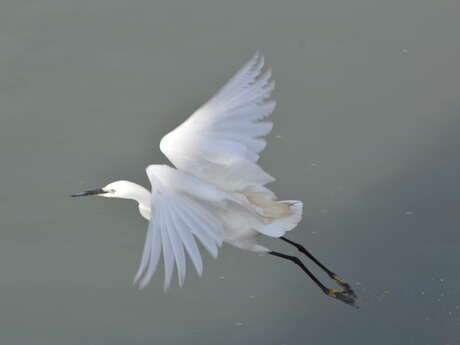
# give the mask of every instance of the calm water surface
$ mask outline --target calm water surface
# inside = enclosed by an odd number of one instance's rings
[[[460,90],[460,5],[459,1],[389,0],[185,1],[119,0],[3,0],[0,5],[0,149],[1,164],[0,223],[0,345],[109,344],[283,345],[370,344],[456,344],[460,342],[459,198]],[[117,179],[128,179],[147,185],[144,167],[153,162],[166,163],[157,146],[163,134],[175,127],[220,87],[258,48],[264,52],[277,80],[275,127],[260,164],[279,180],[271,186],[282,199],[303,199],[306,217],[290,237],[303,243],[355,286],[360,298],[360,311],[328,299],[294,266],[271,257],[262,257],[224,246],[217,261],[206,255],[204,276],[200,279],[190,270],[183,290],[175,286],[165,295],[162,291],[162,271],[145,291],[139,291],[130,285],[141,256],[146,226],[133,203],[124,200],[70,199],[67,194],[100,186]],[[265,241],[268,246],[287,252],[295,252],[277,240]]]

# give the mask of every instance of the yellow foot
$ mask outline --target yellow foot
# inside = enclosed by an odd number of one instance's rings
[[[342,294],[346,292],[342,290],[330,289],[328,289],[326,293],[328,295],[326,296],[332,297],[336,297],[337,294]]]
[[[345,292],[355,298],[357,297],[357,296],[353,290],[352,290],[350,285],[345,281],[338,276],[334,274],[330,277],[337,282],[344,290],[343,292]]]
[[[354,292],[352,295],[349,291],[345,290],[327,289],[325,292],[327,296],[332,297],[345,303],[352,306],[357,307],[355,303],[356,302]]]

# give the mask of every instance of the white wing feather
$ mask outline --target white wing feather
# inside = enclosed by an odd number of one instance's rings
[[[177,168],[215,185],[226,191],[232,191],[241,190],[249,186],[258,186],[273,182],[274,178],[269,175],[258,166],[259,153],[265,148],[266,142],[262,137],[268,134],[272,128],[272,122],[260,121],[272,113],[275,107],[275,102],[268,100],[274,88],[270,69],[263,74],[264,58],[257,52],[254,57],[213,97],[205,104],[197,110],[182,124],[163,138],[160,143],[160,149]]]
[[[223,238],[223,228],[221,222],[210,210],[215,205],[225,202],[226,194],[215,187],[199,181],[195,178],[167,166],[152,165],[146,169],[152,186],[151,216],[140,266],[134,280],[142,288],[147,285],[154,274],[158,265],[161,251],[163,255],[165,278],[164,287],[165,291],[170,285],[175,264],[177,270],[179,285],[182,286],[185,278],[186,268],[185,248],[200,276],[203,269],[202,259],[195,238],[199,240],[212,256],[216,257]]]
[[[168,217],[165,217],[166,223],[166,232],[167,232],[174,256],[176,259],[176,265],[177,269],[179,286],[183,286],[186,270],[186,261],[183,243],[180,239],[176,229],[172,220],[174,218],[174,214],[171,210],[171,207],[174,207],[174,205],[169,203],[169,200],[164,200],[168,202],[168,207],[166,207],[164,211],[168,213]]]
[[[235,212],[243,212],[256,226],[260,220],[254,214],[239,205],[241,201],[235,200],[228,192],[241,191],[248,187],[260,187],[275,180],[257,164],[260,152],[265,148],[267,142],[262,138],[272,130],[272,122],[261,121],[272,113],[276,105],[274,100],[269,100],[274,87],[270,70],[264,71],[264,58],[258,52],[215,96],[192,114],[185,122],[165,136],[160,143],[160,149],[178,169],[153,164],[146,169],[152,186],[151,216],[141,263],[134,281],[142,288],[148,283],[155,272],[162,252],[165,270],[165,289],[169,288],[175,263],[177,270],[179,285],[182,286],[186,272],[186,251],[200,276],[204,265],[195,239],[203,245],[212,256],[216,257],[223,240],[223,226],[217,208],[223,209],[227,202],[233,202],[232,206]]]

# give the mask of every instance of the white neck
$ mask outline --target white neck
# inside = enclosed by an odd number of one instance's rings
[[[142,190],[142,194],[138,194],[138,198],[134,199],[138,202],[138,208],[140,213],[145,219],[150,220],[151,212],[151,193],[143,187],[139,186]]]
[[[151,194],[147,189],[142,186],[132,183],[132,192],[130,196],[126,197],[128,199],[134,200],[138,202],[138,206],[140,214],[145,218],[149,220],[150,220],[151,208]]]
[[[102,194],[102,196],[110,198],[120,198],[134,200],[138,202],[139,211],[144,218],[150,219],[151,199],[151,193],[144,187],[132,182],[128,181],[117,181],[106,186],[105,188],[114,190],[113,193]]]
[[[144,187],[137,184],[131,182],[127,191],[127,195],[123,197],[126,199],[136,200],[139,204],[145,204],[149,206],[150,206],[151,193],[145,188]]]

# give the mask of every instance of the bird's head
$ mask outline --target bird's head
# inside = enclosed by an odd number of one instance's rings
[[[137,185],[131,182],[123,180],[119,180],[121,181],[116,181],[109,184],[104,187],[96,189],[89,190],[71,195],[72,197],[93,196],[98,196],[110,198],[122,198],[131,199],[132,194],[135,190]]]

